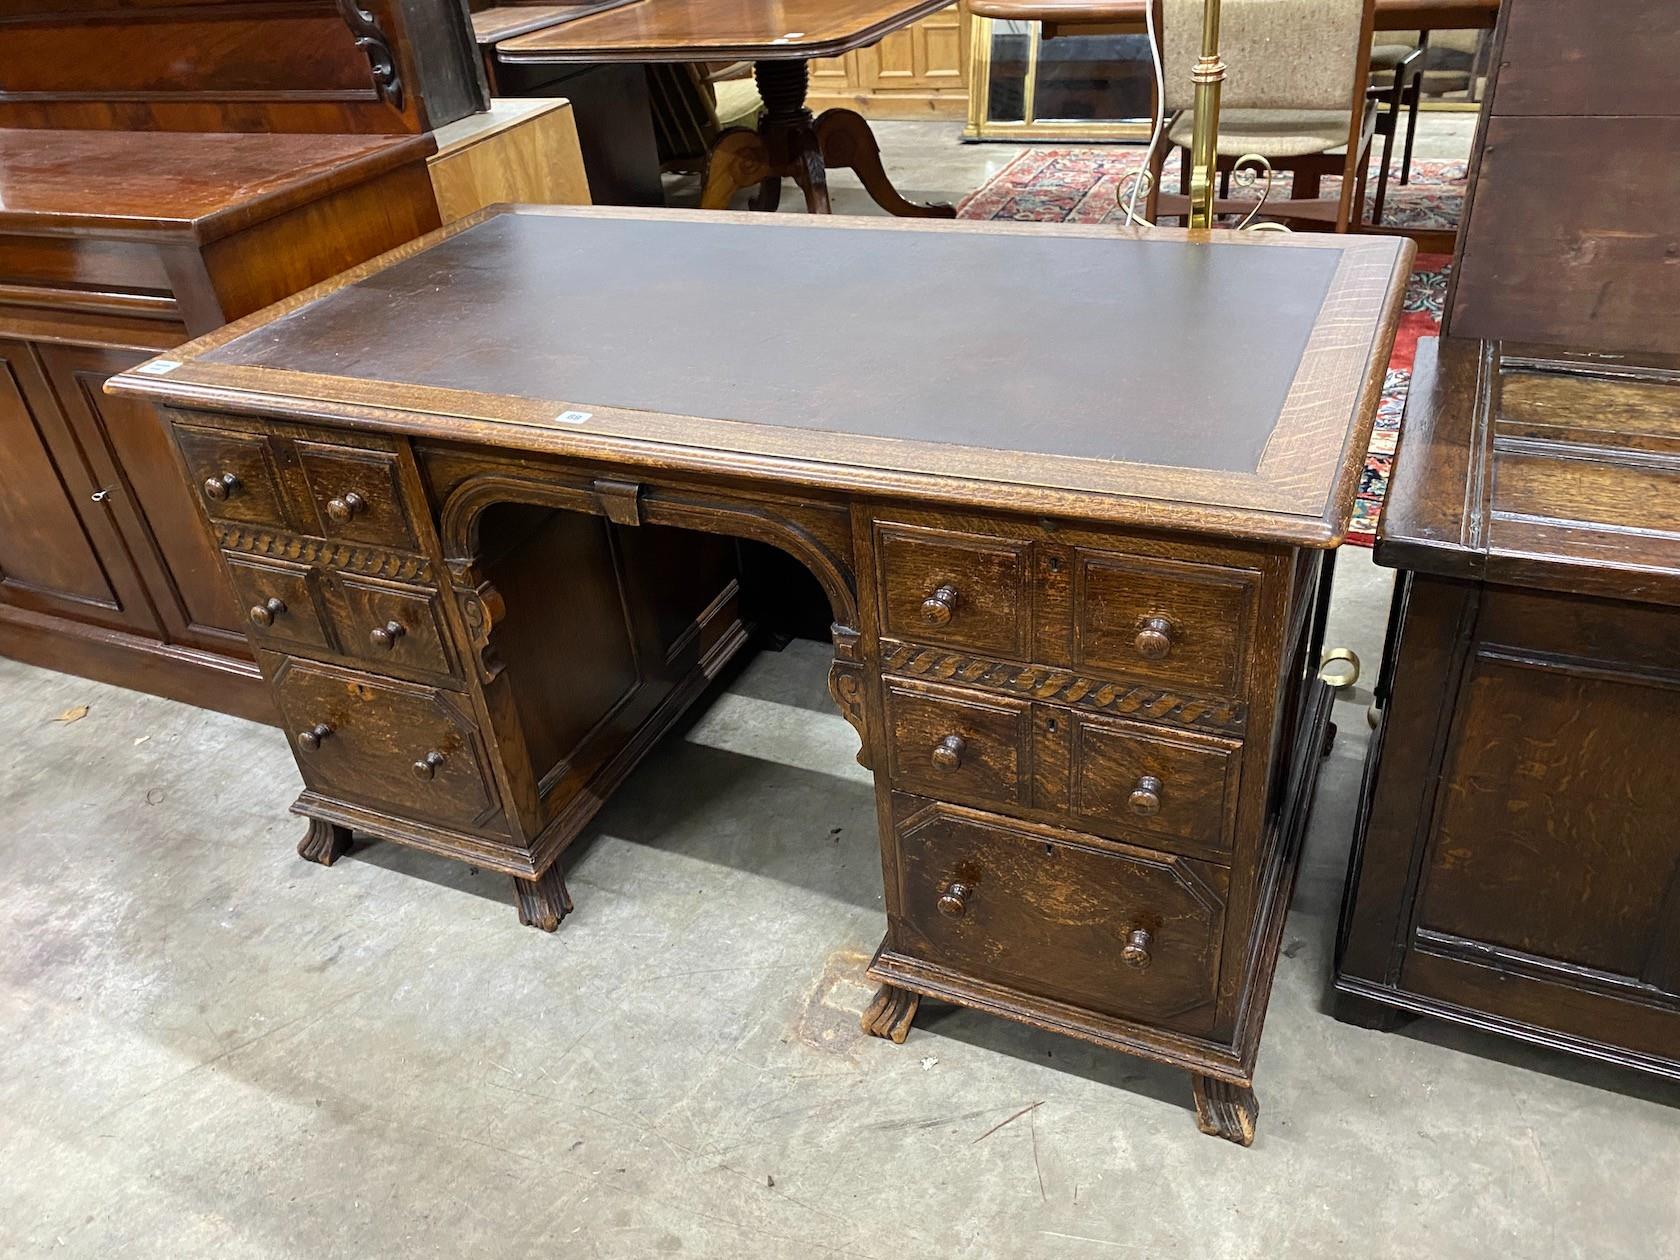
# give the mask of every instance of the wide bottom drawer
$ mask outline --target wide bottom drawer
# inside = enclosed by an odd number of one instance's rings
[[[376,806],[401,817],[444,827],[484,829],[500,812],[467,698],[451,692],[296,659],[280,658],[271,671],[275,692],[301,773],[310,789],[326,797]]]
[[[975,978],[1116,1017],[1199,1034],[1213,1022],[1229,874],[1220,866],[1014,821],[965,808],[899,794],[894,797],[899,865],[894,941],[899,952]]]

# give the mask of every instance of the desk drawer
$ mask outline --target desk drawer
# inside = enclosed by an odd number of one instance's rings
[[[447,827],[481,828],[497,814],[495,789],[486,769],[476,725],[464,697],[419,685],[397,682],[330,666],[286,659],[273,672],[275,691],[303,778],[312,790],[328,797],[378,806],[403,817]]]
[[[279,475],[268,442],[261,435],[182,424],[175,425],[176,440],[184,456],[194,493],[199,494],[209,515],[216,520],[280,527],[288,525]]]
[[[341,572],[334,580],[333,615],[342,652],[379,669],[397,668],[453,676],[458,674],[447,640],[436,595],[429,590],[373,581]]]
[[[1239,695],[1243,685],[1243,658],[1258,575],[1246,570],[1078,548],[1074,553],[1073,626],[1073,667],[1147,680],[1158,685],[1228,695]]]
[[[1009,807],[1021,807],[1029,798],[1028,769],[1030,758],[1030,705],[1026,702],[918,684],[888,680],[885,691],[889,752],[889,772],[893,782],[938,797]]]
[[[294,444],[314,506],[318,531],[322,537],[407,549],[415,548],[417,543],[400,484],[395,453],[299,440]]]
[[[876,542],[880,569],[884,624],[887,635],[919,642],[956,647],[1015,660],[1027,659],[1031,612],[1030,543],[1001,538],[913,526],[882,523],[877,526]]]
[[[1071,730],[1070,810],[1081,825],[1102,834],[1128,838],[1147,837],[1170,848],[1178,841],[1190,841],[1215,850],[1229,850],[1237,800],[1241,744],[1237,741],[1197,735],[1069,711],[1063,715]]]
[[[250,638],[256,645],[280,650],[331,651],[332,647],[314,595],[312,572],[307,566],[252,558],[225,552],[227,568],[239,606],[244,609]]]
[[[1046,828],[1017,824],[974,811],[895,796],[895,811],[906,820],[899,827],[900,899],[897,946],[905,953],[979,979],[1102,1013],[1196,1033],[1208,1030],[1214,1013],[1228,875],[1220,867]]]

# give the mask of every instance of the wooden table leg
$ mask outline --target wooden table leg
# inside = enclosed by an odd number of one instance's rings
[[[868,123],[861,115],[851,110],[838,108],[825,111],[817,120],[816,129],[822,160],[829,169],[852,169],[873,200],[882,208],[898,217],[955,218],[954,206],[941,203],[913,203],[902,196],[892,184],[882,165],[878,144]]]
[[[764,138],[758,132],[745,128],[731,128],[721,133],[714,141],[708,156],[705,181],[700,202],[702,209],[726,209],[737,190],[757,185],[761,187],[774,179],[779,187],[780,176],[773,173]],[[765,209],[775,209],[772,201]]]

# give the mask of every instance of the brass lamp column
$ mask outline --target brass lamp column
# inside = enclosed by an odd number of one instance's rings
[[[1214,226],[1215,190],[1217,186],[1217,144],[1221,87],[1226,70],[1218,52],[1221,0],[1204,0],[1202,44],[1201,53],[1191,75],[1194,86],[1189,199],[1190,203],[1189,228],[1210,228]]]

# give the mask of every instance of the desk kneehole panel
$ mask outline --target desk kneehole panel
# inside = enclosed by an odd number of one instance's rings
[[[1049,1000],[1189,1033],[1207,1032],[1214,1016],[1228,873],[1220,866],[898,795],[901,911],[900,950],[927,963]]]
[[[301,772],[309,788],[324,797],[386,809],[407,817],[421,817],[440,825],[483,830],[500,812],[493,782],[487,771],[480,737],[466,697],[448,691],[381,678],[324,664],[285,659],[272,664],[271,679]]]

